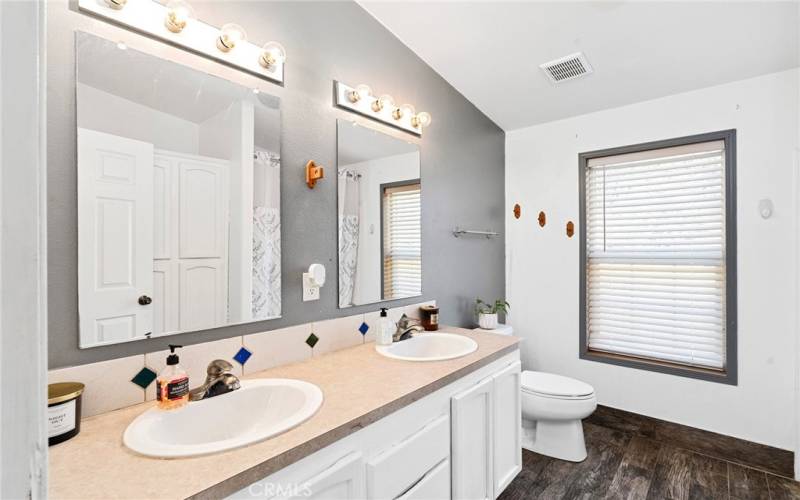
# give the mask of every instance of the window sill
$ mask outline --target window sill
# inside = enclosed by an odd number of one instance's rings
[[[738,385],[736,374],[729,371],[721,371],[666,362],[590,350],[585,348],[581,350],[580,359],[654,372],[667,374],[730,385]]]

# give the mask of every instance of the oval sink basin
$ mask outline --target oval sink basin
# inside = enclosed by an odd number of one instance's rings
[[[191,403],[180,409],[169,411],[152,408],[136,418],[124,431],[123,442],[129,449],[146,456],[165,458],[187,457],[224,451],[254,443],[287,431],[308,419],[319,409],[323,400],[322,391],[315,385],[304,381],[287,379],[241,380],[241,388],[230,393]]]
[[[429,333],[425,332],[412,337],[412,338],[394,343],[388,346],[376,346],[378,353],[390,358],[409,361],[442,361],[462,357],[477,350],[477,343],[471,338],[461,335],[446,333]]]

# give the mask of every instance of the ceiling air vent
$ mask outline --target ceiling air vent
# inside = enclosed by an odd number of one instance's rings
[[[540,67],[550,79],[552,83],[560,83],[586,75],[593,71],[591,66],[583,53],[579,52],[540,65]]]

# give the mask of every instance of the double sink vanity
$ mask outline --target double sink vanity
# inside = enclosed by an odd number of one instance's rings
[[[520,368],[517,338],[447,327],[444,333],[423,333],[392,345],[382,355],[371,342],[304,361],[274,368],[244,378],[240,390],[195,402],[175,412],[156,411],[147,403],[84,419],[79,436],[50,450],[50,496],[54,498],[365,498],[495,498],[520,471]]]
[[[165,412],[149,402],[88,416],[74,438],[50,448],[49,493],[52,498],[472,498],[495,499],[521,469],[520,366],[517,339],[454,328],[418,333],[386,346],[375,346],[368,338],[379,326],[365,314],[358,315],[344,345],[337,344],[335,332],[319,327],[280,349],[312,354],[258,371],[244,365],[255,350],[262,361],[278,351],[244,346],[229,360],[189,359],[193,366],[211,363],[201,393],[213,385],[212,371],[239,363],[228,392],[199,398],[180,409]],[[281,175],[281,99],[86,32],[76,31],[78,301],[78,344],[81,349],[105,348],[111,361],[119,357],[114,344],[142,341],[134,390],[122,376],[114,390],[133,391],[145,400],[152,394],[156,349],[163,349],[164,337],[281,318],[287,278],[280,268],[305,268],[281,253],[281,216],[281,187],[290,185]],[[393,126],[393,134],[358,121],[336,119],[337,163],[332,176],[337,192],[338,270],[338,309],[422,296],[423,212],[420,137],[431,116],[408,105],[397,106],[387,94],[376,99],[364,84],[354,89],[335,81],[337,109]],[[303,301],[319,300],[325,266],[313,264],[303,279]],[[289,194],[310,197],[323,172],[308,160],[306,183]],[[97,401],[103,394],[93,375],[86,375],[87,395]],[[287,323],[296,326],[305,316],[297,313]]]

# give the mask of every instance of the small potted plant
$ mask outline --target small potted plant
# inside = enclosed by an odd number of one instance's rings
[[[479,327],[483,329],[490,330],[497,328],[498,322],[498,312],[501,312],[507,315],[510,308],[510,304],[504,300],[496,299],[493,304],[484,302],[481,298],[476,299],[475,311],[478,316]]]

